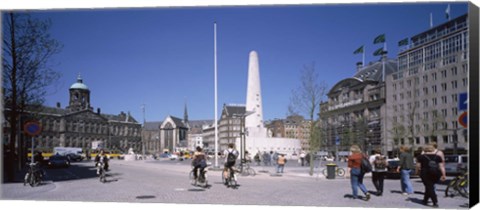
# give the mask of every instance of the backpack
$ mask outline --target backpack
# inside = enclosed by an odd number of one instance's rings
[[[227,159],[227,163],[232,164],[234,164],[236,160],[236,157],[234,153],[233,152],[235,151],[230,151],[232,152],[228,152]]]
[[[423,155],[428,159],[427,170],[428,174],[435,175],[439,174],[440,170],[438,163],[436,160],[436,158],[437,156],[434,157],[434,159],[430,159],[427,155]]]
[[[380,155],[378,156],[376,156],[375,159],[373,163],[376,170],[385,170],[387,166],[386,166],[387,164],[384,156]]]
[[[199,167],[203,168],[207,166],[206,159],[205,161],[205,156],[203,155],[199,155],[195,158],[197,159],[194,159],[194,165],[195,167]]]
[[[361,168],[360,166],[361,172],[362,173],[368,173],[372,171],[372,165],[371,165],[369,160],[364,156],[362,156],[361,163]]]

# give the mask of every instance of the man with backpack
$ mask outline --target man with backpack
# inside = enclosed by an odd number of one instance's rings
[[[234,145],[235,144],[231,143],[227,146],[229,147],[224,151],[225,160],[224,169],[224,177],[227,178],[228,175],[227,172],[230,171],[230,176],[233,176],[234,174],[234,170],[233,166],[234,166],[239,153],[236,149],[235,151]],[[228,179],[224,179],[226,180]],[[227,184],[226,182],[225,184]]]
[[[377,191],[376,195],[378,196],[382,196],[384,185],[384,180],[386,175],[388,163],[386,158],[385,156],[381,154],[381,150],[380,149],[376,149],[372,151],[372,155],[368,158],[370,162],[373,167],[372,172],[372,181]]]

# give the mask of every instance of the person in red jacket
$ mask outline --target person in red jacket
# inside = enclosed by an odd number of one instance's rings
[[[369,201],[370,197],[370,194],[363,183],[363,179],[365,174],[361,171],[360,166],[361,168],[361,161],[364,156],[359,146],[357,145],[352,145],[350,148],[351,155],[348,158],[348,174],[350,174],[351,185],[353,193],[353,198],[356,199],[358,198],[358,188],[362,189],[361,190],[365,195],[365,200]]]

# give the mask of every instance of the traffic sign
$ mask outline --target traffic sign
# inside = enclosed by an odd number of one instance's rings
[[[459,111],[463,111],[468,109],[468,93],[464,92],[466,93],[460,93],[458,96],[458,109]]]
[[[41,133],[42,128],[40,123],[36,121],[30,121],[26,123],[25,122],[24,128],[24,132],[31,136],[35,136]]]
[[[458,121],[464,128],[467,128],[468,126],[468,116],[467,112],[464,112],[459,116]]]
[[[338,145],[340,145],[340,140],[339,136],[336,136],[335,140],[335,144]]]

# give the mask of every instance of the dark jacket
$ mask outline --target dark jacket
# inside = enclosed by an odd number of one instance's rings
[[[412,154],[411,154],[407,152],[402,152],[400,155],[399,160],[400,158],[399,165],[401,170],[404,170],[415,169],[415,167]]]

